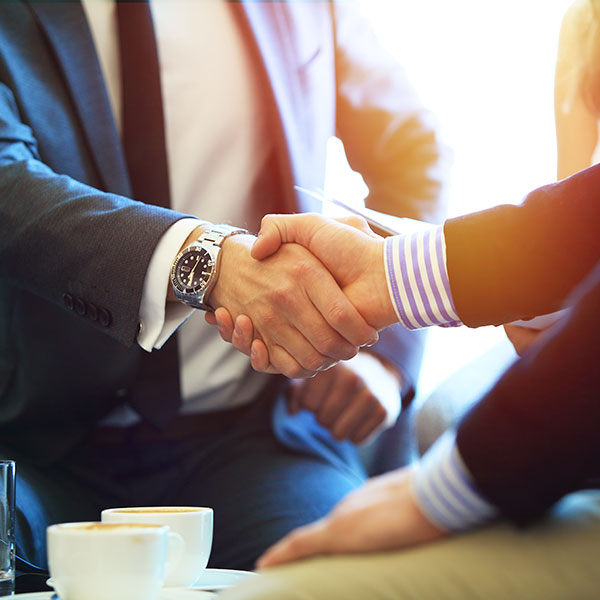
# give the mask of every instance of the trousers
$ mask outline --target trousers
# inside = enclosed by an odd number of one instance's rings
[[[229,411],[180,417],[176,424],[162,433],[143,426],[94,430],[56,464],[39,468],[11,453],[9,449],[0,449],[0,456],[17,460],[17,553],[24,559],[43,568],[47,565],[45,530],[48,525],[60,522],[99,520],[101,509],[124,506],[186,505],[213,507],[215,523],[213,547],[209,566],[217,568],[252,569],[256,558],[269,546],[293,528],[322,517],[346,494],[364,481],[366,474],[356,448],[349,444],[329,444],[327,452],[336,451],[336,459],[321,457],[318,452],[291,450],[280,442],[273,433],[272,410],[276,398],[271,393],[247,406]]]

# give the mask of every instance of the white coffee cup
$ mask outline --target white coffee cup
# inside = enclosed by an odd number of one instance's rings
[[[80,522],[53,525],[47,528],[48,562],[52,585],[62,600],[154,600],[163,585],[167,571],[181,556],[184,544],[180,536],[170,532],[167,526],[146,524],[114,524],[95,522]]]
[[[167,525],[171,531],[178,534],[183,538],[184,546],[181,559],[168,571],[164,587],[190,586],[198,579],[206,567],[211,551],[213,532],[213,510],[205,507],[173,506],[156,506],[154,507],[132,507],[114,508],[103,510],[101,514],[101,521],[108,523],[145,523]]]

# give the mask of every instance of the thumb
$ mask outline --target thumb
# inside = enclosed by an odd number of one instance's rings
[[[289,243],[294,242],[308,248],[316,227],[323,223],[322,216],[315,214],[308,213],[304,214],[284,215],[267,215],[263,217],[257,239],[251,249],[251,255],[254,259],[261,260],[275,253],[283,243]]]

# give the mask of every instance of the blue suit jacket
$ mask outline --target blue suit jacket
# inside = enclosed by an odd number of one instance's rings
[[[122,148],[86,19],[79,2],[18,2],[0,3],[0,435],[4,443],[39,462],[57,457],[80,439],[101,417],[120,403],[135,377],[140,351],[134,343],[138,332],[138,312],[146,268],[161,234],[184,215],[130,199],[131,191]],[[382,52],[348,5],[325,2],[232,2],[248,51],[256,58],[256,76],[263,80],[264,100],[271,116],[280,183],[272,195],[280,199],[280,212],[312,209],[294,194],[294,184],[311,187],[322,186],[327,139],[336,134],[343,139],[352,166],[363,174],[370,189],[369,206],[420,219],[437,218],[442,158],[435,132],[399,67]],[[391,328],[377,348],[403,371],[406,379],[405,396],[410,398],[423,347],[420,334]]]

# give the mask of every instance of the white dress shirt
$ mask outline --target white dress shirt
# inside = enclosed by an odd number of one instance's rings
[[[250,60],[230,4],[217,0],[199,2],[195,0],[151,0],[159,58],[172,208],[214,223],[227,223],[242,226],[255,221],[251,203],[250,190],[270,151],[265,113],[255,77],[255,67]],[[240,405],[251,400],[265,384],[266,376],[252,371],[247,358],[222,341],[216,329],[205,324],[203,313],[172,302],[164,313],[170,266],[184,240],[199,223],[194,219],[184,219],[171,227],[159,242],[147,274],[140,314],[141,330],[138,342],[145,349],[159,348],[182,322],[187,321],[179,330],[180,382],[184,404],[181,412],[197,412]],[[82,0],[102,69],[117,126],[120,131],[121,119],[120,68],[115,3],[111,0]],[[127,425],[138,419],[132,410],[126,407],[109,416],[105,423]]]

